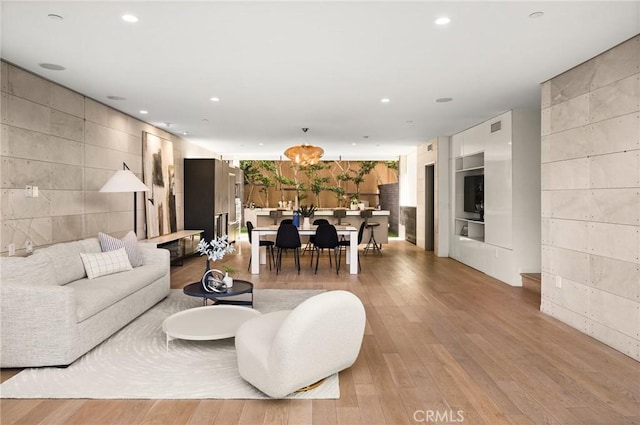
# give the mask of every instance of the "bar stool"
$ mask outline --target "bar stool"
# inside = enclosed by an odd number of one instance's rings
[[[368,222],[368,219],[372,217],[373,209],[368,209],[361,211],[360,215],[365,221],[365,226],[370,232],[370,236],[364,250],[365,256],[370,249],[381,255],[381,244],[378,244],[375,238],[374,232],[374,228],[381,225],[380,223],[374,222]]]
[[[347,216],[347,210],[338,208],[339,209],[334,209],[333,213],[333,217],[338,219],[337,225],[343,225],[348,226],[351,224],[349,223],[342,223],[341,220]],[[340,241],[344,241],[346,236],[342,235],[341,236]]]

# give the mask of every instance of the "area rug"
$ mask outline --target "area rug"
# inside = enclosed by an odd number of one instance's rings
[[[192,341],[172,340],[167,351],[165,335],[160,326],[164,319],[174,313],[202,305],[201,299],[184,295],[181,290],[172,290],[168,297],[107,340],[66,368],[38,368],[26,369],[0,385],[0,397],[5,398],[76,398],[99,399],[262,399],[268,397],[242,379],[237,369],[236,354],[233,338],[215,341]],[[307,298],[324,291],[312,290],[254,290],[254,307],[263,313],[293,308]],[[338,374],[332,376],[317,388],[307,392],[292,394],[289,398],[314,399],[335,399],[340,397]]]

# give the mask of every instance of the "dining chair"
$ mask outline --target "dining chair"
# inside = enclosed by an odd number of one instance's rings
[[[269,264],[269,270],[273,269],[272,268],[272,262],[275,263],[274,250],[275,241],[265,240],[260,240],[259,244],[261,248],[262,247],[266,247]],[[249,237],[250,245],[252,242],[252,231],[254,227],[251,221],[246,221],[246,225]],[[249,261],[248,270],[250,270],[252,259],[250,255]]]
[[[356,250],[357,248],[358,263],[359,271],[361,271],[361,265],[358,246],[362,243],[364,230],[367,223],[363,221],[359,228],[357,240],[357,245]],[[338,259],[339,263],[338,267],[340,267],[341,257],[342,259],[341,253],[343,246],[345,249],[350,246],[350,240],[339,240],[339,252]]]
[[[277,274],[281,268],[282,252],[287,249],[291,249],[294,250],[294,260],[298,270],[298,274],[300,274],[300,250],[301,244],[298,229],[293,224],[285,223],[279,226],[276,237],[275,246],[277,249],[276,270]]]
[[[315,269],[315,274],[317,274],[319,260],[321,252],[325,249],[332,249],[335,258],[336,268],[336,273],[339,274],[339,261],[338,257],[340,248],[339,245],[338,235],[335,226],[328,224],[322,224],[317,227],[315,235],[311,260],[313,263],[314,252],[317,253]],[[331,253],[329,253],[330,268],[332,266]]]
[[[312,251],[315,249],[313,248],[314,242],[314,235],[310,235],[304,249],[303,248],[302,255],[303,255],[308,251]],[[326,219],[315,219],[312,224],[315,225],[321,225],[330,224],[328,220]]]

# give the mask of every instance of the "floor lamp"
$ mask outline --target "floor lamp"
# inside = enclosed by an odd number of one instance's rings
[[[145,191],[143,192],[149,191],[148,187],[130,171],[129,167],[123,161],[123,169],[116,172],[105,184],[100,190],[99,192],[109,192],[113,193],[118,192],[133,192],[134,196],[134,207],[133,211],[134,217],[134,222],[133,231],[136,232],[137,218],[137,205],[136,192]]]

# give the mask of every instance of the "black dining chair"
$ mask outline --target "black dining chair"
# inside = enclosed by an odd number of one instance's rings
[[[338,267],[340,267],[341,257],[342,259],[341,253],[343,246],[345,249],[350,246],[350,240],[339,240],[339,254],[338,259],[339,263]],[[359,227],[357,243],[358,247],[362,243],[364,230],[366,226],[366,222],[363,221]],[[359,249],[357,247],[358,253],[358,263],[359,271],[361,271],[361,265],[359,253]]]
[[[269,264],[269,269],[272,270],[272,262],[275,263],[274,250],[275,241],[265,240],[260,240],[259,244],[261,248],[262,247],[266,247]],[[246,225],[249,237],[249,241],[251,245],[252,239],[252,231],[254,227],[251,221],[246,221]],[[250,255],[248,270],[250,270],[252,259]]]
[[[310,235],[306,245],[302,252],[302,256],[303,255],[308,251],[313,251],[314,249],[313,244],[314,246],[314,235]],[[312,224],[315,225],[325,225],[330,224],[328,220],[326,219],[315,219]]]
[[[298,270],[298,274],[300,274],[300,259],[299,257],[301,244],[298,229],[292,224],[285,223],[279,226],[276,237],[275,246],[277,249],[276,270],[277,274],[281,268],[282,254],[283,250],[290,249],[294,250],[294,260]]]
[[[339,261],[338,257],[340,248],[339,245],[338,235],[335,226],[328,224],[322,224],[317,227],[315,235],[311,261],[313,261],[314,252],[317,253],[315,269],[315,274],[317,274],[319,260],[321,252],[325,249],[332,249],[336,265],[336,273],[339,274]],[[330,268],[332,266],[331,253],[329,253]]]
[[[285,224],[293,224],[293,219],[282,219],[280,223],[280,225]]]

